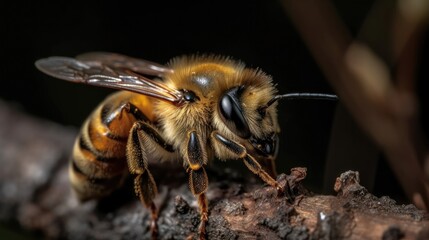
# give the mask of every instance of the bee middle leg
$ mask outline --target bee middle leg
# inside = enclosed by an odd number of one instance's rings
[[[165,142],[163,138],[158,134],[157,130],[146,122],[139,121],[134,124],[130,131],[126,149],[127,161],[130,173],[134,176],[134,187],[136,195],[138,196],[142,204],[150,210],[152,219],[151,222],[151,227],[152,239],[156,239],[158,231],[157,224],[158,213],[157,208],[153,200],[157,193],[157,189],[156,184],[148,168],[148,157],[152,156],[153,152],[168,154],[174,152],[173,147]]]
[[[199,239],[205,239],[206,228],[206,224],[208,220],[208,201],[205,193],[208,187],[208,178],[205,170],[203,166],[207,163],[207,155],[202,140],[199,136],[194,130],[188,133],[186,152],[184,157],[188,166],[189,178],[189,186],[193,195],[197,197],[197,200],[200,211],[200,219],[201,219],[198,231],[199,233]]]

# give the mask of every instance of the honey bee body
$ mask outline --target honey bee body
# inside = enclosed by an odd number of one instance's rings
[[[75,58],[53,57],[39,60],[35,65],[42,71],[52,76],[69,81],[124,90],[111,95],[97,107],[83,125],[74,147],[70,170],[70,177],[73,188],[81,199],[99,198],[107,195],[122,185],[126,175],[131,174],[134,178],[134,188],[142,203],[151,210],[152,217],[151,228],[153,236],[156,236],[157,209],[153,201],[157,191],[155,181],[151,175],[149,162],[179,159],[189,174],[189,185],[192,192],[197,198],[201,216],[199,235],[203,240],[208,216],[208,203],[205,193],[208,187],[208,179],[205,168],[209,161],[215,158],[222,160],[235,159],[242,160],[250,170],[279,191],[284,191],[274,179],[275,175],[274,159],[277,153],[279,128],[276,110],[276,90],[270,77],[259,70],[246,68],[243,63],[226,58],[214,56],[192,56],[173,59],[169,65],[165,66],[116,54],[106,53],[89,53]]]
[[[245,69],[243,65],[227,59],[217,58],[203,58],[191,57],[174,60],[171,65],[174,72],[165,76],[162,81],[172,89],[186,89],[188,93],[199,93],[192,104],[179,108],[166,102],[128,91],[120,91],[111,95],[102,102],[84,123],[80,134],[75,143],[70,174],[73,186],[81,199],[99,198],[108,195],[120,186],[128,172],[126,161],[126,146],[130,130],[136,121],[144,121],[153,126],[171,147],[169,151],[153,151],[148,154],[151,159],[162,160],[178,159],[186,155],[186,141],[188,133],[193,130],[197,132],[207,155],[203,160],[208,161],[215,157],[222,160],[233,159],[237,157],[219,146],[210,137],[213,131],[218,130],[224,136],[245,146],[249,149],[254,148],[239,137],[232,131],[226,127],[218,110],[219,99],[228,90],[238,86],[245,88],[241,94],[242,102],[247,103],[243,108],[244,114],[248,117],[249,127],[257,138],[265,138],[267,134],[279,133],[279,128],[277,123],[275,110],[268,112],[269,116],[264,123],[258,114],[254,114],[259,107],[270,100],[275,90],[271,84],[271,79],[260,71]],[[126,112],[127,104],[136,107],[134,115]],[[184,167],[189,168],[189,162],[183,161]],[[262,124],[265,131],[260,130]]]

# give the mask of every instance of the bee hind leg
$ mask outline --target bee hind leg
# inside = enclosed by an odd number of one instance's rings
[[[157,220],[158,216],[157,207],[153,201],[157,193],[157,189],[155,181],[148,168],[148,159],[154,151],[161,152],[165,154],[174,153],[173,147],[167,144],[154,127],[147,123],[142,121],[134,123],[131,129],[127,144],[126,152],[129,171],[134,177],[134,186],[135,192],[144,206],[150,210],[151,214],[151,222],[150,226],[152,237],[152,239],[156,239],[158,234]],[[150,148],[151,152],[148,152]]]
[[[150,172],[146,170],[143,174],[137,174],[134,180],[134,186],[136,195],[138,196],[143,205],[149,209],[151,213],[151,222],[150,227],[152,239],[157,239],[158,233],[157,221],[158,217],[158,213],[157,208],[153,201],[157,193],[157,190],[155,182]]]

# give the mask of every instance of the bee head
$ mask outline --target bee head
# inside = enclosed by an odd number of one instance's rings
[[[277,136],[280,130],[277,119],[276,108],[274,102],[272,107],[264,109],[264,111],[260,111],[260,108],[266,105],[270,99],[272,99],[276,91],[268,76],[260,72],[252,71],[251,74],[244,74],[242,81],[237,81],[243,84],[230,87],[220,95],[217,103],[218,115],[225,128],[217,127],[222,134],[227,136],[246,146],[249,151],[254,152],[263,157],[272,156],[276,156],[278,138]]]

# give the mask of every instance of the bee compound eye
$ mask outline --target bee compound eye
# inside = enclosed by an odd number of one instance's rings
[[[222,118],[224,122],[231,131],[235,133],[242,138],[248,139],[251,135],[248,124],[243,114],[243,110],[242,110],[239,98],[239,87],[228,90],[221,98],[219,104],[219,108]]]

